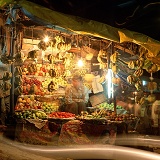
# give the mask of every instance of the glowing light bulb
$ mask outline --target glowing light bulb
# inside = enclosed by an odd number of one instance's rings
[[[43,41],[46,42],[50,41],[49,40],[49,37],[47,36],[46,36]]]
[[[85,64],[83,62],[80,58],[80,60],[78,60],[78,66],[81,67]]]

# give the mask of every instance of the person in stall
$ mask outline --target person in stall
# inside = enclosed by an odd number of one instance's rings
[[[65,111],[68,112],[74,113],[76,115],[80,115],[82,111],[86,111],[87,108],[86,107],[87,102],[88,98],[88,92],[86,92],[85,86],[83,84],[83,80],[81,76],[77,74],[76,74],[72,77],[71,84],[68,84],[66,88],[65,89],[65,94],[66,106]]]
[[[156,100],[152,105],[151,115],[152,123],[152,131],[154,135],[160,135],[160,125],[159,127],[160,121],[160,100]]]

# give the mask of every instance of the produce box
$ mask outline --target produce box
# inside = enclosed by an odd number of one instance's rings
[[[89,99],[92,106],[93,107],[95,107],[100,104],[107,101],[107,99],[103,93],[98,93],[98,94],[91,96]]]

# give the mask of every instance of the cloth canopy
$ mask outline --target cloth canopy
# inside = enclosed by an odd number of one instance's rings
[[[24,14],[32,20],[45,25],[48,26],[56,27],[60,29],[64,28],[64,30],[66,30],[79,34],[84,34],[93,36],[109,40],[111,41],[120,43],[125,42],[132,42],[142,46],[146,48],[151,54],[150,58],[155,58],[160,52],[160,42],[149,37],[149,36],[139,33],[136,32],[123,29],[119,29],[108,25],[106,24],[95,21],[82,18],[65,14],[55,11],[25,0],[18,1],[10,0],[1,0],[0,4],[0,8],[2,8],[9,4],[13,4],[13,6],[20,7]]]

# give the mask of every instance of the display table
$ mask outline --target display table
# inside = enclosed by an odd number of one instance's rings
[[[19,141],[25,143],[33,144],[48,145],[69,145],[78,144],[76,145],[83,144],[114,144],[116,139],[117,131],[117,129],[122,129],[123,131],[125,127],[119,128],[119,126],[124,126],[123,122],[122,124],[116,123],[92,123],[74,119],[75,120],[62,121],[58,121],[40,120],[35,120],[27,119],[29,120],[22,119],[24,120],[19,120],[17,121],[15,138]]]
[[[115,143],[116,135],[117,128],[116,125],[110,124],[101,124],[85,123],[79,120],[73,120],[66,123],[62,126],[61,133],[59,139],[59,145],[63,145],[82,144],[103,144],[107,143],[109,144],[113,144]]]
[[[21,142],[24,143],[44,145],[57,145],[58,140],[59,136],[59,135],[58,131],[60,126],[53,122],[54,123],[47,121],[49,120],[28,120],[22,119],[24,120],[18,120],[17,122],[15,134],[15,138],[16,140]]]

